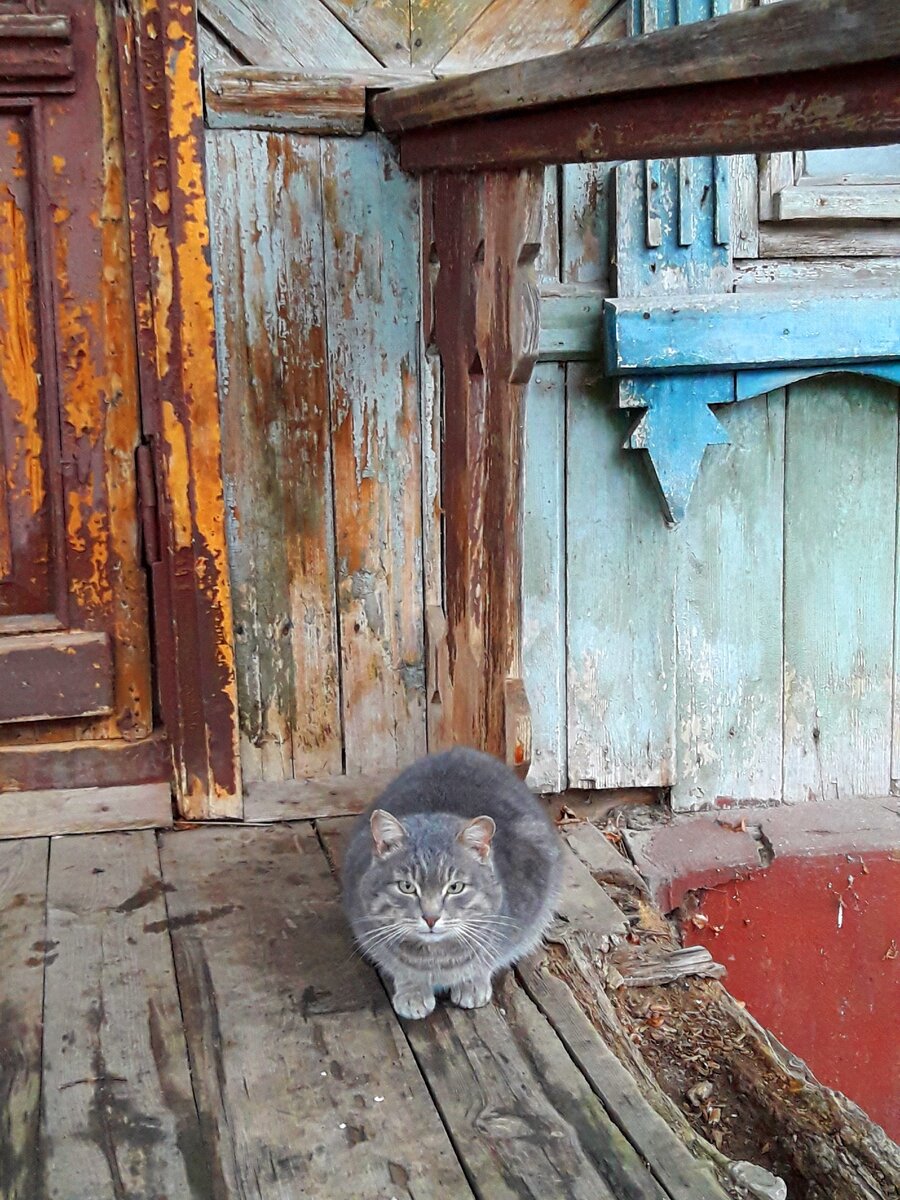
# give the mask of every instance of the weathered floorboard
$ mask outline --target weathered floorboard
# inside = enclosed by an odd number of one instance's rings
[[[329,377],[331,392],[336,561],[340,628],[345,769],[350,775],[405,764],[424,751],[424,621],[421,582],[421,440],[418,392],[419,318],[418,187],[399,171],[392,149],[380,138],[322,141]]]
[[[57,1200],[123,1200],[127,1196],[165,1196],[205,1200],[212,1197],[193,1097],[165,913],[165,886],[160,877],[155,834],[136,833],[56,839],[51,843],[46,940],[34,948],[46,963],[46,983],[42,1119],[48,1195]]]
[[[728,433],[731,445],[707,449],[686,518],[678,531],[675,614],[677,636],[676,715],[677,767],[672,796],[675,808],[686,809],[713,804],[718,797],[766,802],[780,800],[782,767],[782,594],[784,499],[784,396],[781,392],[719,410],[718,416]]]
[[[784,799],[789,802],[887,793],[890,777],[895,567],[896,553],[894,520],[897,492],[898,413],[895,388],[839,375],[789,388],[786,423],[784,586]],[[890,513],[886,529],[877,523]]]
[[[45,956],[47,946],[45,916],[49,841],[39,839],[0,844],[0,1031],[0,1195],[6,1200],[32,1200],[40,1194],[41,1176],[38,1153],[40,1115],[42,1020]]]
[[[162,860],[169,893],[170,921],[195,1088],[209,1147],[222,1178],[223,1194],[245,1197],[327,1196],[332,1200],[382,1196],[408,1200],[471,1200],[472,1195],[377,977],[355,957],[329,865],[310,825],[252,829],[206,829],[163,837]]]
[[[426,1021],[406,1023],[406,1033],[469,1174],[474,1178],[480,1195],[497,1200],[665,1200],[666,1195],[627,1140],[612,1123],[603,1106],[569,1058],[559,1052],[563,1049],[554,1031],[510,975],[495,987],[496,1002],[477,1011],[440,1006]]]
[[[171,786],[167,783],[150,783],[126,786],[72,788],[58,787],[46,790],[0,793],[0,839],[39,837],[90,832],[95,833],[116,830],[166,827],[172,825],[173,817]]]
[[[245,823],[258,823],[346,816],[361,813],[397,774],[395,770],[351,776],[339,776],[318,780],[293,780],[281,782],[257,782],[249,784],[245,793]]]

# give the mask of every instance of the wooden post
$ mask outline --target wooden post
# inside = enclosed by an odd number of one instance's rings
[[[439,693],[440,705],[431,705],[430,745],[467,743],[504,757],[524,775],[530,756],[530,723],[521,675],[522,481],[523,393],[538,352],[539,296],[533,266],[540,244],[544,171],[531,169],[470,175],[436,173],[423,178],[424,266],[424,310],[430,326],[429,345],[440,354],[443,380],[443,497],[446,647],[432,645],[430,693]],[[429,635],[441,637],[441,621],[429,620]]]

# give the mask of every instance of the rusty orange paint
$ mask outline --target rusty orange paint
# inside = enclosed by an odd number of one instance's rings
[[[32,310],[33,282],[25,218],[7,185],[0,199],[0,326],[4,334],[0,348],[0,371],[16,430],[12,458],[20,467],[20,474],[9,471],[6,482],[10,496],[27,495],[32,514],[36,514],[44,503],[45,487],[39,414],[40,394],[37,370],[38,358],[34,314]]]

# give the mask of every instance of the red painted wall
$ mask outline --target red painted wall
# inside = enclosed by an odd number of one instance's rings
[[[698,914],[684,922],[686,942],[705,945],[728,970],[726,985],[790,1050],[802,1057],[820,1080],[853,1098],[896,1140],[900,1140],[900,853],[887,851],[805,857],[779,854],[766,870],[757,869],[737,879],[723,879],[698,893]],[[686,875],[672,890],[695,886]]]

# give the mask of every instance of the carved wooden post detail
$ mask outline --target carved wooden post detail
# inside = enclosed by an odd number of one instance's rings
[[[429,347],[440,355],[443,381],[442,502],[444,529],[444,611],[429,613],[431,746],[466,742],[503,756],[524,775],[530,762],[530,720],[521,673],[522,483],[523,394],[536,358],[539,327],[539,296],[533,265],[540,245],[543,187],[542,169],[474,175],[438,173],[423,178],[424,261],[423,288]]]

